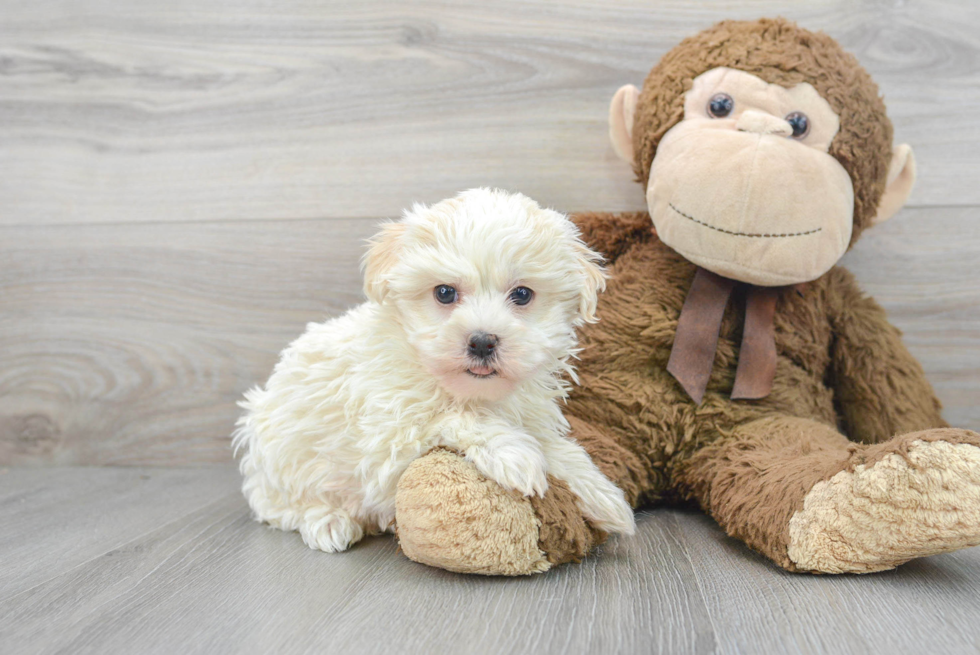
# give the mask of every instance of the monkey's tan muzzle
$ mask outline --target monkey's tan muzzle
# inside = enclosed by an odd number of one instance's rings
[[[660,239],[690,261],[719,275],[760,286],[780,286],[814,280],[830,269],[846,251],[851,237],[854,199],[851,180],[844,168],[828,153],[805,146],[781,134],[731,129],[710,129],[710,135],[682,121],[663,137],[651,170],[647,201]]]

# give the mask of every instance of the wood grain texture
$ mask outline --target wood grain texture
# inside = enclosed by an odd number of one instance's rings
[[[598,556],[532,578],[506,579],[459,575],[414,564],[399,553],[392,537],[372,538],[344,554],[329,555],[308,549],[296,534],[271,530],[250,520],[233,470],[47,469],[0,472],[0,521],[14,536],[0,538],[0,559],[4,564],[30,561],[30,571],[0,588],[0,649],[9,654],[73,652],[208,653],[219,652],[262,653],[568,653],[973,653],[980,638],[980,608],[974,584],[980,575],[980,548],[916,561],[893,572],[863,576],[798,576],[778,570],[727,536],[708,518],[696,512],[666,509],[640,514],[636,538],[611,540]],[[158,517],[153,523],[139,513],[150,500]],[[111,509],[99,517],[91,508]]]
[[[229,462],[229,437],[243,391],[266,380],[280,350],[301,332],[308,321],[324,320],[361,301],[358,261],[364,240],[376,229],[374,219],[17,227],[0,227],[0,295],[4,307],[0,327],[0,463],[24,465],[58,464],[175,465]],[[946,418],[955,425],[980,430],[980,290],[973,262],[980,261],[980,233],[974,208],[910,209],[867,234],[844,262],[882,303],[924,365],[946,407]]]
[[[23,464],[169,464],[231,461],[229,437],[243,391],[268,377],[279,351],[302,332],[307,322],[338,314],[361,300],[359,264],[363,240],[374,231],[374,220],[117,225],[0,229],[0,294],[4,308],[0,331],[0,462]]]
[[[109,561],[136,536],[156,531],[163,525],[184,521],[186,516],[227,497],[239,481],[235,470],[163,469],[128,470],[124,473],[83,467],[36,470],[36,475],[24,471],[0,469],[0,513],[4,528],[0,532],[0,598],[13,597],[39,584],[66,574],[94,559],[103,558]]]
[[[641,209],[643,196],[607,143],[607,104],[618,85],[641,82],[652,64],[679,40],[720,19],[786,14],[811,28],[825,30],[854,52],[880,83],[896,126],[896,138],[915,145],[921,178],[912,200],[914,205],[980,204],[980,186],[975,184],[980,133],[975,109],[980,102],[980,4],[972,0],[896,2],[842,0],[713,2],[622,0],[615,2],[438,2],[283,0],[279,2],[55,0],[17,3],[0,1],[0,224],[20,224],[392,216],[415,200],[432,202],[471,186],[492,185],[519,191],[566,210]]]

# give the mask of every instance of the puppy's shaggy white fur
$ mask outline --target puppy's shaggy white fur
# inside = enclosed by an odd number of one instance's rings
[[[633,533],[633,514],[621,491],[603,476],[582,448],[569,438],[559,404],[574,373],[570,362],[576,347],[575,326],[594,319],[597,292],[605,285],[599,257],[581,242],[576,227],[561,214],[542,208],[525,196],[477,188],[430,207],[416,206],[398,222],[385,224],[364,258],[366,302],[334,320],[307,326],[307,331],[285,350],[266,386],[248,391],[234,439],[235,449],[242,448],[243,491],[257,518],[283,530],[298,530],[309,547],[331,552],[344,550],[364,536],[394,527],[396,484],[410,462],[438,445],[456,448],[486,476],[525,495],[544,494],[549,473],[566,481],[578,497],[583,515],[607,532]]]

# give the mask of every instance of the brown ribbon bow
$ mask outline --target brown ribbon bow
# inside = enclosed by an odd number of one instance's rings
[[[683,305],[667,369],[697,404],[702,401],[712,370],[724,311],[737,282],[698,267],[690,290]],[[750,286],[747,295],[744,328],[732,399],[762,399],[770,394],[776,367],[776,352],[773,321],[780,288]]]

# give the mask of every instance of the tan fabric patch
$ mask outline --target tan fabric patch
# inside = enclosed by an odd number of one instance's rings
[[[540,523],[529,500],[516,492],[507,492],[494,482],[483,477],[474,466],[455,453],[447,450],[436,450],[412,463],[399,481],[396,503],[397,534],[402,551],[412,560],[432,566],[458,572],[491,575],[523,575],[547,571],[552,565],[538,546]]]
[[[806,147],[786,137],[761,135],[735,129],[723,121],[685,120],[673,127],[662,139],[652,165],[646,199],[660,240],[695,264],[728,278],[762,286],[781,286],[814,280],[828,271],[846,251],[852,234],[854,197],[851,179],[838,161],[822,150]],[[704,152],[712,152],[710,161],[699,154]]]
[[[863,573],[890,569],[911,559],[955,550],[980,544],[980,449],[973,445],[917,440],[911,442],[905,453],[894,452],[883,456],[871,465],[858,465],[851,471],[842,471],[829,480],[817,483],[804,500],[803,508],[791,518],[788,554],[799,569],[831,573]]]

